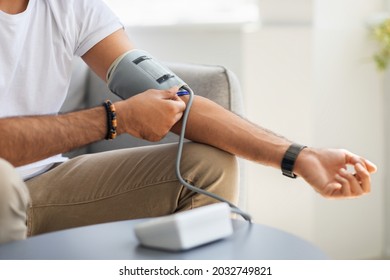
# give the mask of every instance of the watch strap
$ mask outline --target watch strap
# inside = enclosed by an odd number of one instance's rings
[[[297,157],[302,150],[308,146],[306,146],[294,143],[289,146],[289,147],[284,155],[283,160],[282,158],[281,168],[283,175],[284,175],[291,178],[295,178],[298,176],[297,175],[293,173],[294,166],[296,161]]]

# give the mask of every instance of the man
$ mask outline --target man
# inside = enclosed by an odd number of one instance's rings
[[[0,159],[0,242],[24,238],[27,232],[31,235],[71,227],[115,220],[164,215],[212,203],[213,199],[192,193],[179,184],[174,173],[175,145],[165,145],[86,155],[70,160],[63,158],[62,153],[111,136],[110,110],[103,106],[61,115],[57,114],[65,98],[69,83],[73,55],[79,55],[103,80],[112,63],[120,56],[133,48],[120,22],[100,0],[0,0]],[[197,96],[191,109],[186,136],[194,142],[186,145],[181,167],[184,178],[198,187],[214,192],[233,202],[237,201],[237,164],[234,155],[277,168],[284,162],[285,172],[303,177],[315,190],[325,197],[334,198],[356,197],[371,191],[370,175],[377,168],[367,160],[344,150],[307,148],[292,145],[290,141],[240,118],[207,99]],[[187,97],[177,97],[177,87],[166,91],[150,90],[114,104],[117,120],[116,134],[126,133],[151,141],[161,140],[169,131],[180,133],[181,118],[186,107]],[[346,170],[346,165],[354,165],[354,175]]]

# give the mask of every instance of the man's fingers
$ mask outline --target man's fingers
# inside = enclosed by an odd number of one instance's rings
[[[341,194],[346,197],[353,197],[360,196],[367,193],[371,192],[371,184],[370,175],[364,166],[359,163],[355,165],[356,174],[354,175],[349,172],[344,168],[340,169],[338,174],[336,174],[335,179],[342,186],[341,190]]]
[[[174,87],[173,87],[167,90],[168,94],[169,94],[170,98],[176,100],[178,98],[177,93],[179,89],[180,88],[176,86]]]
[[[152,94],[153,94],[160,97],[161,98],[169,100],[173,100],[176,99],[178,90],[179,90],[179,87],[176,86],[166,90],[161,90],[153,89],[149,90],[151,95]]]
[[[355,166],[356,174],[356,178],[360,183],[362,189],[364,193],[369,193],[371,190],[371,181],[369,171],[365,168],[359,163],[358,162]]]
[[[377,166],[373,163],[370,161],[366,159],[363,159],[363,160],[365,163],[365,165],[369,173],[375,173],[377,170]]]
[[[342,168],[342,170],[341,168],[338,175],[342,178],[339,178],[340,182],[343,186],[343,193],[347,196],[358,196],[362,194],[363,192],[357,180],[353,175],[354,174],[349,173],[346,169]]]
[[[346,163],[349,164],[355,165],[358,163],[359,163],[370,173],[374,173],[377,171],[377,167],[375,164],[368,160],[354,154],[346,150],[344,150],[344,151],[346,158]]]
[[[160,98],[164,100],[169,101],[172,106],[173,112],[171,113],[176,113],[181,115],[177,118],[180,120],[182,112],[186,109],[186,104],[182,99],[177,96],[177,92],[180,88],[176,86],[166,90],[151,90],[150,94],[156,94]]]
[[[178,112],[182,114],[186,108],[186,104],[181,98],[177,97],[177,101],[176,99],[172,101],[174,102],[174,106],[176,106],[178,110]]]
[[[347,197],[351,196],[351,189],[350,189],[348,180],[339,174],[336,174],[335,176],[335,180],[341,185],[340,194],[341,192],[342,196]]]

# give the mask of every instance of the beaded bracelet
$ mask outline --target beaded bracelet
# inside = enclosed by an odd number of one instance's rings
[[[104,108],[105,107],[107,114],[107,134],[105,138],[106,140],[115,139],[117,135],[117,131],[116,130],[117,126],[117,122],[115,106],[114,105],[110,100],[106,100],[103,104]]]

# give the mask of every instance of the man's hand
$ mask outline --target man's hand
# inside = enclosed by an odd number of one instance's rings
[[[325,197],[330,198],[348,198],[357,197],[370,192],[371,188],[371,184],[370,173],[374,173],[377,169],[374,164],[363,158],[342,149],[319,149],[305,148],[297,158],[296,165],[294,169],[296,173],[302,177],[318,192]],[[347,170],[347,166],[351,166],[353,171]]]
[[[181,118],[186,107],[186,105],[177,95],[178,88],[175,87],[165,91],[159,90],[149,90],[132,97],[126,100],[116,103],[118,122],[118,132],[121,133],[126,132],[136,137],[151,141],[159,141],[169,132],[173,125],[177,123]]]

